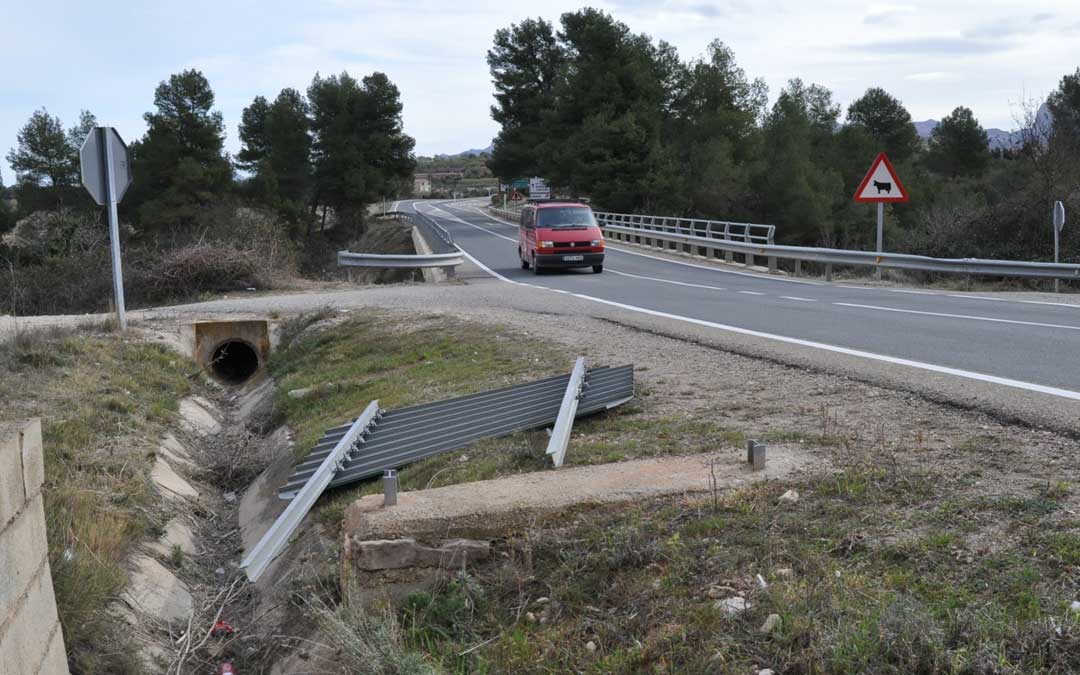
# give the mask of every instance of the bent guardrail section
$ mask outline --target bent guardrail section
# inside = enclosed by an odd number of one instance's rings
[[[364,442],[364,436],[375,423],[380,413],[377,400],[370,402],[361,415],[350,424],[331,449],[319,463],[317,467],[280,516],[240,563],[251,582],[256,581],[282,549],[318,498],[349,459],[358,445]]]

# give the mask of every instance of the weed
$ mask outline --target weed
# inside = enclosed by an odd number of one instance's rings
[[[379,610],[369,610],[364,607],[355,588],[349,587],[340,605],[335,607],[319,599],[310,603],[309,610],[320,631],[323,640],[336,650],[337,663],[350,673],[377,675],[433,675],[437,672],[421,654],[406,650],[401,629],[392,611],[386,608]]]

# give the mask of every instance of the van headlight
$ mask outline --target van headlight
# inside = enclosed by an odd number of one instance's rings
[[[554,248],[554,242],[552,241],[539,241],[538,244],[539,248]]]
[[[591,244],[592,247],[603,247],[604,245],[604,240],[602,239],[595,239],[597,240],[592,240],[590,244]]]

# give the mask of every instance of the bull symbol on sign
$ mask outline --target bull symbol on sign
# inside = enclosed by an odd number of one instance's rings
[[[877,189],[877,193],[880,194],[883,192],[891,194],[891,190],[892,186],[891,182],[885,182],[873,181],[873,186]]]

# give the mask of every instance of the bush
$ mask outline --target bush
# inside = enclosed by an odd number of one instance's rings
[[[175,234],[155,242],[144,242],[128,227],[123,256],[125,299],[128,308],[193,299],[205,293],[277,286],[296,273],[296,250],[288,235],[288,225],[272,213],[254,209],[221,206],[204,211],[203,231],[182,236]],[[108,310],[113,298],[108,229],[83,214],[65,210],[54,212],[36,212],[23,219],[3,239],[7,255],[0,251],[0,313],[23,314],[63,314]]]

